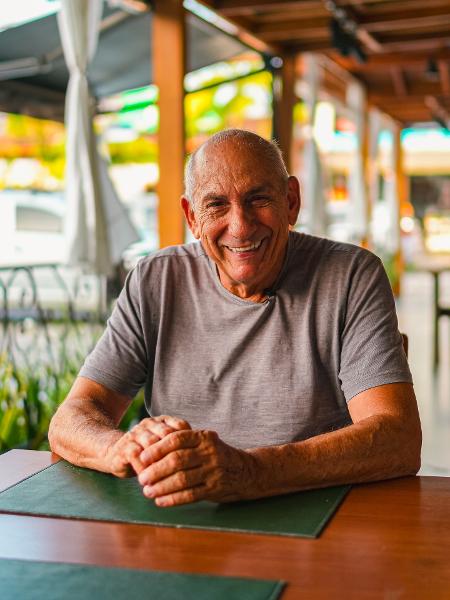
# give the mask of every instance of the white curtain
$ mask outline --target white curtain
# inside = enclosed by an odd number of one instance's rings
[[[66,108],[65,117],[67,141],[66,146],[66,236],[68,247],[66,262],[70,265],[81,265],[101,275],[110,275],[114,265],[118,263],[124,249],[139,238],[117,196],[109,177],[106,164],[98,152],[92,121],[94,110],[94,103],[90,94],[87,76],[87,69],[95,54],[103,4],[102,0],[62,0],[58,23],[65,60],[71,75],[66,94]]]
[[[364,135],[364,115],[365,93],[360,83],[352,82],[347,85],[347,104],[352,111],[353,116],[356,127],[356,153],[354,162],[349,177],[349,216],[352,226],[352,241],[355,243],[360,243],[362,239],[366,238],[368,233],[368,218],[367,195],[364,170],[363,151],[362,147]]]
[[[306,224],[308,232],[317,235],[326,235],[327,220],[324,187],[324,179],[319,151],[313,133],[320,80],[320,67],[315,56],[307,53],[304,57],[307,96],[306,101],[308,108],[309,119],[308,138],[305,144],[302,189],[306,215]]]

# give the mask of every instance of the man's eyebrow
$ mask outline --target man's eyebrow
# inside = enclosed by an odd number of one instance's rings
[[[273,186],[269,183],[265,183],[254,187],[249,190],[245,193],[245,196],[251,196],[259,193],[266,192],[273,190]]]
[[[225,200],[226,198],[226,196],[222,194],[219,194],[209,193],[207,194],[201,198],[202,202],[213,201],[221,200]]]
[[[269,183],[263,183],[265,184],[258,185],[251,188],[244,193],[244,196],[247,197],[260,193],[270,191],[274,189],[273,185]],[[202,202],[205,202],[221,200],[227,200],[226,194],[217,194],[212,192],[204,195],[201,199]]]

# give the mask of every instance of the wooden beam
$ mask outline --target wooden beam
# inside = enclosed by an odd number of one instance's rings
[[[425,11],[437,7],[443,7],[448,8],[448,0],[427,0],[425,7],[423,0],[387,0],[389,1],[375,3],[371,3],[369,10],[361,11],[374,17],[378,15],[388,16],[391,13],[401,13],[410,12],[415,9],[421,9]]]
[[[325,40],[299,41],[294,39],[289,41],[289,48],[291,52],[310,52],[327,53],[332,51],[331,43],[330,39]]]
[[[443,49],[433,52],[426,50],[420,52],[414,51],[406,53],[404,52],[393,52],[375,55],[370,55],[366,64],[359,63],[350,58],[343,57],[334,50],[330,56],[346,69],[354,73],[361,72],[366,73],[380,71],[384,72],[391,66],[401,66],[402,68],[423,66],[431,58],[438,60],[450,60],[450,49]]]
[[[443,60],[438,61],[438,66],[440,78],[442,89],[443,94],[450,95],[450,82],[449,67],[447,62]]]
[[[328,32],[330,20],[330,15],[327,13],[319,17],[311,18],[308,14],[306,18],[302,18],[302,15],[297,13],[296,18],[292,19],[278,21],[258,22],[253,30],[256,35],[279,34],[289,30],[307,34],[309,29],[318,30],[324,30]]]
[[[152,42],[153,50],[154,81],[159,89],[159,181],[157,187],[159,202],[158,214],[159,222],[159,243],[160,247],[183,243],[184,239],[184,220],[180,204],[180,197],[183,192],[183,180],[185,149],[184,126],[184,90],[185,60],[185,14],[181,0],[155,0],[152,22],[153,26]]]
[[[439,119],[448,129],[450,126],[450,114],[447,110],[441,103],[437,97],[431,96],[426,96],[424,101],[427,108],[429,108],[432,117]]]
[[[323,4],[323,0],[271,0],[266,1],[262,0],[210,0],[204,3],[209,5],[213,9],[221,14],[230,16],[239,15],[251,15],[290,10],[298,8],[306,11],[314,9]],[[354,5],[354,0],[339,0],[339,6],[349,6]],[[387,0],[371,0],[373,3],[384,2]]]
[[[282,42],[288,40],[294,40],[298,43],[309,40],[326,40],[328,46],[330,35],[330,13],[312,19],[308,13],[306,18],[301,18],[301,14],[297,14],[295,19],[258,22],[252,30],[257,36],[267,41],[275,41]],[[370,51],[378,53],[383,51],[382,45],[367,31],[362,27],[357,27],[356,36]]]
[[[258,32],[256,35],[261,39],[268,43],[274,43],[272,42],[283,44],[283,43],[293,41],[298,44],[304,43],[320,43],[325,46],[330,46],[329,31],[327,27],[323,28],[315,28],[305,29],[292,25],[291,27],[277,31],[267,32]]]
[[[371,103],[381,106],[388,110],[401,110],[405,111],[422,110],[424,106],[424,96],[415,96],[412,98],[408,95],[406,103],[404,97],[386,98],[371,95],[369,98]]]
[[[386,34],[382,36],[381,41],[385,52],[393,52],[397,51],[402,52],[421,50],[438,51],[442,49],[445,49],[448,43],[448,35],[439,35],[435,32],[431,32],[426,34],[413,34],[409,33],[404,36]]]
[[[412,96],[418,96],[433,95],[438,96],[441,92],[441,85],[439,81],[426,81],[414,80],[408,82],[408,95]],[[376,83],[371,86],[369,81],[369,88],[374,89],[369,93],[370,97],[385,98],[393,98],[397,97],[392,93],[392,86],[389,84]]]
[[[422,9],[410,9],[397,13],[393,13],[386,15],[365,15],[360,18],[360,24],[370,32],[383,32],[388,30],[415,29],[419,30],[430,27],[436,27],[440,28],[445,24],[450,22],[450,4],[446,7],[429,8],[426,4]]]
[[[375,53],[380,53],[384,51],[383,46],[367,29],[359,26],[357,28],[356,35],[359,41],[365,45],[367,49]]]
[[[304,11],[322,4],[322,0],[309,0],[299,3],[298,0],[293,0],[265,2],[262,0],[218,0],[207,2],[211,7],[222,15],[234,16],[235,15],[252,15],[260,13],[266,13],[298,9],[301,4]]]
[[[394,66],[396,67],[391,67],[390,72],[394,87],[394,90],[397,96],[406,96],[408,92],[405,77],[403,72],[400,67]]]
[[[274,12],[268,12],[258,13],[248,17],[247,19],[258,24],[263,23],[274,23],[278,21],[283,21],[296,20],[303,17],[308,19],[325,17],[323,16],[330,16],[323,4],[317,5],[317,6],[305,9],[304,3],[302,3],[294,9],[290,10],[281,10]]]
[[[292,161],[293,121],[293,112],[296,99],[295,93],[296,71],[296,55],[288,55],[283,57],[283,63],[278,76],[279,80],[274,82],[273,117],[273,137],[277,140],[288,170],[291,174],[293,168]]]

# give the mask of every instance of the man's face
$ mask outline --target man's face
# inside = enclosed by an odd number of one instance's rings
[[[279,174],[275,174],[272,163],[253,146],[236,147],[231,141],[203,150],[196,161],[196,179],[193,207],[183,197],[182,204],[189,225],[196,238],[200,239],[205,250],[217,266],[221,282],[229,291],[245,298],[261,295],[276,279],[283,263],[288,238],[289,226],[295,224],[300,206],[298,181],[292,177],[286,182],[281,179]]]

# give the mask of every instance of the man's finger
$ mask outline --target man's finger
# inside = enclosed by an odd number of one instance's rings
[[[195,448],[200,442],[197,432],[190,430],[183,430],[181,431],[173,432],[154,444],[144,449],[140,455],[140,459],[143,465],[147,466],[155,462],[160,460],[165,456],[171,452],[185,448]]]
[[[134,440],[144,448],[159,441],[160,439],[158,436],[145,429],[138,427],[130,431]]]
[[[206,498],[207,488],[203,485],[199,485],[194,487],[170,494],[155,498],[155,504],[159,507],[168,507],[190,503],[202,500]]]
[[[183,419],[175,417],[168,415],[162,415],[155,418],[161,420],[168,425],[176,430],[180,430],[191,429],[191,427],[189,423]]]
[[[165,504],[167,498],[176,496],[176,500],[175,504],[190,502],[204,498],[207,488],[204,482],[204,475],[201,469],[191,469],[188,471],[184,471],[171,476],[151,486],[145,485],[142,491],[145,497],[154,499],[158,506],[171,506],[171,503]],[[184,502],[180,502],[181,498],[179,494],[183,494]]]
[[[142,471],[144,467],[140,459],[140,454],[142,451],[142,446],[135,441],[131,439],[127,444],[124,451],[124,455],[126,459],[133,468],[136,474],[138,474]]]
[[[152,485],[161,480],[178,472],[200,466],[202,463],[202,459],[195,450],[190,448],[173,451],[161,459],[142,470],[139,476],[139,481],[141,485]]]
[[[142,447],[137,443],[131,439],[127,438],[125,443],[122,442],[123,446],[118,449],[116,454],[113,456],[111,465],[113,473],[120,477],[125,477],[133,475],[133,471],[136,473],[140,473],[143,467],[141,462],[139,456],[142,451]]]
[[[141,421],[136,427],[136,431],[138,429],[146,430],[155,435],[161,439],[177,430],[170,426],[163,421],[150,418],[146,418]]]

